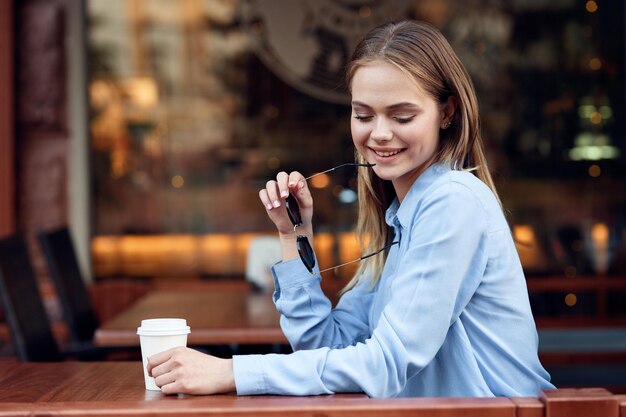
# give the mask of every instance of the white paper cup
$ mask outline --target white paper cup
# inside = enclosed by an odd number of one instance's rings
[[[145,386],[146,390],[161,390],[156,384],[154,378],[149,376],[147,372],[147,358],[153,355],[175,347],[186,346],[187,342],[187,336],[190,332],[190,328],[187,324],[185,319],[171,318],[159,318],[153,319],[142,320],[141,325],[136,331],[139,336],[142,355]]]

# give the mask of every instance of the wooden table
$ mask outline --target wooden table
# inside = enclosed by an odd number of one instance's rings
[[[361,417],[375,416],[396,417],[401,416],[486,417],[515,416],[516,407],[510,400],[502,398],[480,399],[446,398],[396,399],[370,399],[362,394],[347,394],[311,397],[283,397],[273,396],[239,397],[235,395],[201,396],[165,396],[159,391],[145,391],[140,362],[86,362],[32,363],[0,362],[0,416],[84,416],[88,415],[109,416],[189,416],[212,415],[247,416],[296,416],[301,417],[326,416],[357,416]]]
[[[101,346],[139,346],[139,339],[135,332],[142,319],[172,317],[185,318],[192,331],[188,339],[188,345],[249,344],[284,344],[288,343],[279,325],[279,315],[275,308],[270,295],[239,291],[175,290],[156,290],[147,294],[126,310],[101,326],[95,333],[94,342]]]
[[[612,394],[605,390],[596,388],[568,389],[545,391],[537,398],[427,398],[371,399],[362,394],[344,394],[309,397],[216,395],[212,396],[163,395],[160,391],[145,391],[141,362],[88,362],[22,363],[11,361],[0,361],[0,417],[25,416],[128,416],[139,417],[225,415],[233,417],[249,416],[281,417],[286,416],[309,417],[346,417],[350,416],[369,417],[379,416],[390,417],[428,417],[613,417],[626,416],[626,397]]]

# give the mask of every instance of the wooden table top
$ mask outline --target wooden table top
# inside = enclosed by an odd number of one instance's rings
[[[174,290],[156,290],[147,294],[126,310],[111,320],[103,324],[95,333],[94,342],[101,346],[139,346],[139,339],[135,332],[142,319],[172,317],[186,319],[191,331],[188,340],[188,345],[243,344],[284,344],[288,343],[279,325],[279,315],[275,308],[270,295],[238,291]]]
[[[244,416],[329,416],[419,416],[436,415],[440,417],[462,416],[467,417],[477,416],[486,417],[506,416],[511,417],[515,415],[515,406],[510,400],[503,398],[474,399],[462,398],[369,399],[363,394],[344,394],[328,396],[304,397],[259,396],[239,397],[235,395],[197,396],[167,396],[158,391],[145,391],[142,371],[140,362],[82,362],[34,363],[0,362],[0,416],[40,415],[71,416],[96,414],[100,416],[219,415]]]
[[[428,416],[447,417],[615,417],[626,415],[626,396],[613,395],[602,388],[565,389],[545,391],[537,398],[415,398],[371,399],[361,393],[306,397],[217,395],[211,396],[164,395],[159,391],[145,391],[141,362],[86,362],[22,363],[14,361],[0,361],[0,417],[23,416],[129,416],[138,417],[224,415],[236,417],[245,416],[283,417],[287,416],[308,417],[345,417],[349,416],[370,417],[424,417]]]

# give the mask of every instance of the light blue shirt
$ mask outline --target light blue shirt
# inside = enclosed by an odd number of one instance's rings
[[[491,190],[471,173],[451,170],[443,165],[432,165],[417,179],[401,204],[396,200],[386,212],[386,221],[395,230],[395,240],[400,241],[390,249],[381,279],[373,289],[368,279],[362,279],[358,285],[343,295],[334,310],[321,290],[319,274],[311,275],[299,259],[277,263],[273,269],[275,284],[274,300],[281,317],[281,326],[294,350],[292,354],[233,356],[236,389],[239,395],[264,394],[311,395],[362,391],[372,397],[446,397],[537,396],[540,389],[554,388],[538,358],[538,337],[530,307],[524,275],[509,227]]]

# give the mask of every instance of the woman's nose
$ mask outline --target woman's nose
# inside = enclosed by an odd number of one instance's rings
[[[372,140],[379,141],[388,141],[392,139],[393,135],[392,131],[388,123],[382,118],[378,118],[375,123],[374,127],[370,135]]]

